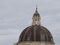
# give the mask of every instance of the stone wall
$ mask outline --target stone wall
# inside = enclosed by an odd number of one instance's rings
[[[54,43],[44,42],[22,42],[18,44],[19,45],[56,45]],[[15,44],[13,45],[17,45],[17,44],[17,43]]]

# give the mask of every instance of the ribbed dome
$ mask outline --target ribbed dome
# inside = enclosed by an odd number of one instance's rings
[[[44,27],[39,25],[40,26],[36,25],[33,25],[35,26],[30,26],[25,29],[24,29],[19,38],[18,44],[19,43],[25,41],[39,41],[52,42],[53,44],[53,38],[50,32]]]

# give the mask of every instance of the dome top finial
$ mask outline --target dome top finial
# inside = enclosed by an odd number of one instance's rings
[[[37,9],[38,9],[36,4],[36,11],[37,13]]]
[[[36,4],[36,8],[37,10],[37,6]]]
[[[36,6],[36,7],[34,15],[39,15],[37,5]]]

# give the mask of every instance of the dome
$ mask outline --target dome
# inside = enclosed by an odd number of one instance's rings
[[[49,42],[53,42],[53,38],[51,34],[48,30],[48,29],[45,28],[45,27],[38,25],[33,25],[35,26],[30,26],[24,29],[19,38],[18,44],[19,43],[25,41],[42,41]]]

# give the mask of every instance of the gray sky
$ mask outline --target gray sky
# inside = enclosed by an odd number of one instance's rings
[[[41,17],[41,21],[42,25],[46,27],[48,29],[50,29],[48,30],[52,33],[54,40],[54,41],[56,45],[60,45],[60,35],[59,37],[60,31],[60,0],[37,0],[37,3],[36,0],[0,0],[0,45],[13,45],[14,43],[18,41],[19,36],[21,32],[22,30],[23,32],[23,29],[31,25],[32,21],[32,17],[34,12],[35,12],[36,4],[36,2],[38,6],[38,10],[39,12]]]

